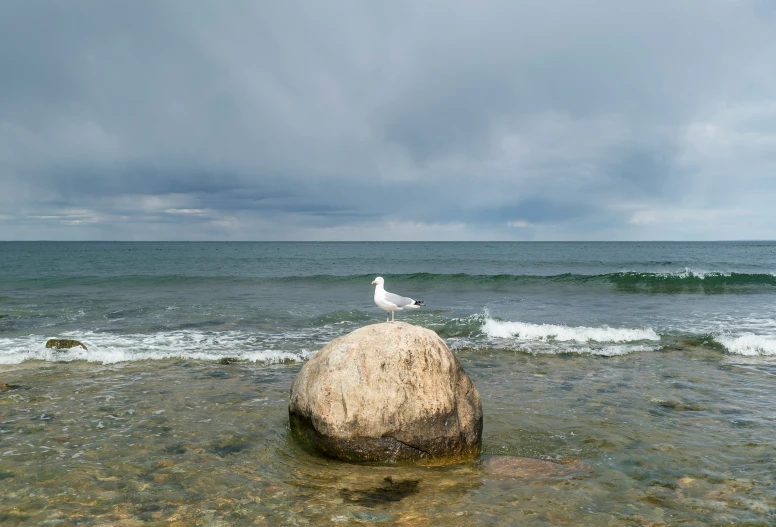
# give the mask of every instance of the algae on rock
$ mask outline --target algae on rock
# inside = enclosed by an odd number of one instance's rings
[[[49,339],[46,343],[46,348],[63,349],[67,349],[79,346],[86,350],[88,349],[84,344],[77,340],[69,339]]]

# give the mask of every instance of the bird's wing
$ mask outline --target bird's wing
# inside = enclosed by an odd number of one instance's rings
[[[399,307],[403,307],[405,306],[412,305],[416,302],[414,300],[408,297],[404,297],[385,291],[385,299],[389,302],[394,304]]]

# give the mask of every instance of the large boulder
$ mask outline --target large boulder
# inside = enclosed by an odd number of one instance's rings
[[[290,425],[295,435],[323,454],[340,460],[389,462],[405,460],[454,461],[476,457],[480,454],[483,418],[480,396],[474,384],[441,338],[434,331],[399,322],[366,326],[329,343],[302,367],[292,384],[289,407]]]

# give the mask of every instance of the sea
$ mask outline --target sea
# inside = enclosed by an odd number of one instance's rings
[[[0,525],[627,525],[776,525],[776,241],[734,242],[285,242],[0,242]],[[372,279],[384,276],[386,290],[425,302],[421,309],[396,312],[396,319],[436,331],[451,348],[479,390],[484,410],[483,453],[478,460],[454,465],[386,465],[341,463],[304,450],[288,433],[288,390],[301,365],[331,340],[366,325],[385,322],[387,314],[374,304]],[[86,348],[46,349],[50,338],[78,339]]]

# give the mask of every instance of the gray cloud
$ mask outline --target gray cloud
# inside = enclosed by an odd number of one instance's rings
[[[479,3],[404,2],[376,5],[356,2],[192,4],[188,2],[3,2],[0,12],[0,239],[669,239],[772,238],[776,222],[771,204],[776,193],[776,122],[775,15],[769,4],[757,1],[621,2],[609,0],[591,5],[565,0],[544,5],[516,0]]]

